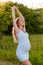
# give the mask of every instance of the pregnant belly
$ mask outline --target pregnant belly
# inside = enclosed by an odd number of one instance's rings
[[[25,51],[29,51],[30,49],[30,42],[29,41],[25,43],[24,43],[23,47]]]
[[[23,41],[25,42],[21,42],[19,45],[19,49],[20,48],[25,51],[29,51],[31,47],[30,42],[31,41]]]

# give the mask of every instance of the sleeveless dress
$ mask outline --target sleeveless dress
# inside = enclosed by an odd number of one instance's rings
[[[30,42],[28,38],[28,33],[26,31],[26,33],[21,30],[20,31],[17,35],[16,33],[16,35],[18,39],[18,44],[17,48],[16,53],[17,58],[21,61],[24,61],[29,59],[29,52],[27,51],[29,51],[31,47]]]

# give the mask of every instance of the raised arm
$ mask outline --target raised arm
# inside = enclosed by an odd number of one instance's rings
[[[13,5],[12,10],[12,16],[13,22],[13,26],[17,34],[18,32],[19,34],[19,29],[16,23],[15,16],[15,7]]]
[[[20,17],[24,18],[21,12],[17,9],[16,10],[17,12],[19,17]]]
[[[14,7],[18,14],[18,16],[24,18],[22,14],[15,5]]]

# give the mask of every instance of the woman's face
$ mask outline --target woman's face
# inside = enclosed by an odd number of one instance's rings
[[[23,18],[20,18],[19,21],[19,26],[23,26],[21,27],[25,26],[25,22]]]

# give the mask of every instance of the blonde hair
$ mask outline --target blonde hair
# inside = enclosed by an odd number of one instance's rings
[[[18,43],[18,38],[16,36],[15,31],[13,26],[12,30],[13,40],[15,43]],[[19,28],[18,24],[19,20],[20,17],[19,16],[16,20],[16,23]]]

